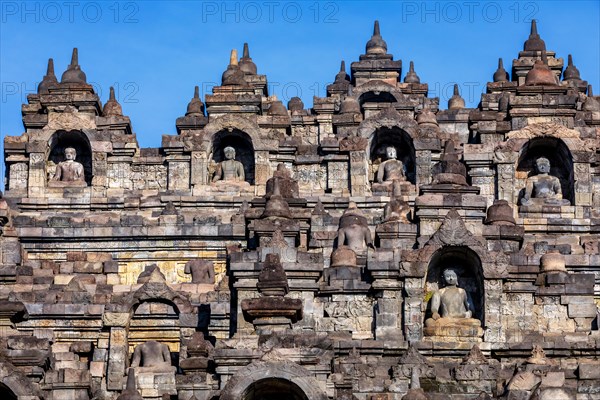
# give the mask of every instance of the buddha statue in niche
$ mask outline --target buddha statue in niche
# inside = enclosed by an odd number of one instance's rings
[[[50,187],[81,186],[87,186],[87,183],[85,182],[84,169],[83,165],[75,160],[77,155],[77,153],[75,149],[71,147],[64,148],[65,161],[60,162],[56,167],[54,176],[49,183]]]
[[[481,327],[481,322],[477,319],[472,318],[474,308],[467,292],[462,288],[458,287],[458,276],[455,269],[449,268],[443,271],[444,287],[434,293],[431,299],[431,307],[432,317],[426,320],[424,332],[426,336],[446,336],[450,337],[463,336],[479,337],[483,335]]]
[[[395,180],[405,180],[404,166],[401,160],[397,160],[397,152],[394,146],[386,146],[386,161],[380,164],[377,174],[377,183],[392,182]]]
[[[380,164],[373,185],[373,192],[386,192],[391,193],[394,182],[402,182],[406,181],[406,177],[403,162],[397,159],[397,151],[395,147],[390,145],[386,147],[386,160]]]
[[[171,366],[170,351],[168,345],[155,341],[148,341],[135,347],[131,364],[131,367],[138,369],[141,371],[154,372],[174,372],[175,368]]]
[[[525,206],[540,205],[570,205],[570,200],[563,199],[560,180],[555,176],[549,175],[550,169],[550,162],[546,157],[541,157],[536,160],[535,166],[538,174],[528,178],[526,183],[525,192],[521,201],[521,205]]]
[[[234,147],[228,146],[222,151],[224,152],[225,160],[217,164],[217,167],[212,182],[222,181],[235,182],[245,182],[245,173],[243,164],[235,159],[236,153]]]

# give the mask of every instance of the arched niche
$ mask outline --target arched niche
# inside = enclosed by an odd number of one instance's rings
[[[234,375],[230,378],[221,392],[220,400],[269,400],[273,399],[312,400],[327,400],[328,396],[310,371],[291,361],[269,362],[256,361],[236,371]]]
[[[238,129],[222,130],[214,134],[212,141],[212,159],[216,164],[225,160],[224,149],[229,146],[233,147],[236,152],[235,159],[243,164],[244,168],[245,180],[253,185],[255,182],[255,152],[251,137],[246,133]],[[211,175],[208,179],[212,179]]]
[[[414,184],[416,177],[415,152],[413,142],[409,134],[399,127],[390,127],[384,126],[376,129],[370,144],[370,158],[373,165],[377,165],[386,160],[386,148],[391,145],[396,149],[397,155],[397,159],[401,161],[404,165],[407,180]]]
[[[64,149],[71,147],[77,151],[76,161],[82,164],[84,169],[85,180],[89,187],[91,184],[93,175],[92,164],[92,154],[90,142],[85,134],[80,131],[66,131],[62,130],[54,133],[51,137],[49,143],[49,150],[48,161],[52,161],[55,165],[65,160],[64,153]]]
[[[398,100],[388,91],[373,91],[371,90],[363,93],[359,96],[358,101],[361,107],[366,103],[394,103]]]
[[[40,394],[39,389],[21,372],[11,363],[0,355],[0,399],[5,400],[3,399],[11,400],[26,397],[29,399],[40,399]]]
[[[532,139],[525,143],[520,152],[517,167],[517,178],[523,178],[526,182],[527,177],[537,174],[535,164],[537,159],[541,157],[547,158],[550,162],[551,168],[550,175],[558,177],[560,181],[563,198],[570,201],[574,205],[574,177],[573,158],[569,149],[563,141],[558,138],[552,137],[540,137]],[[519,205],[524,192],[524,184],[519,193],[518,202]]]
[[[278,378],[266,378],[255,382],[248,387],[240,400],[279,400],[283,399],[290,400],[309,400],[305,393],[297,385],[290,381]]]
[[[352,89],[352,94],[357,100],[361,106],[367,102],[385,102],[392,103],[400,101],[403,96],[402,92],[396,87],[388,83],[381,80],[372,80]]]
[[[170,301],[162,299],[150,299],[134,305],[128,328],[128,355],[130,362],[135,347],[148,341],[153,340],[169,345],[171,352],[171,365],[178,365],[179,359],[177,349],[172,347],[178,347],[181,338],[179,316],[179,311],[177,305]]]
[[[16,400],[18,399],[16,395],[5,385],[2,383],[0,383],[0,399],[7,400]]]
[[[466,291],[469,296],[474,307],[473,317],[484,322],[484,283],[483,270],[480,258],[474,251],[465,246],[448,246],[440,249],[433,255],[429,264],[426,279],[426,291],[428,299],[434,291],[443,288],[443,272],[450,267],[456,271],[458,278],[458,286]],[[426,319],[431,316],[430,305],[428,303]]]

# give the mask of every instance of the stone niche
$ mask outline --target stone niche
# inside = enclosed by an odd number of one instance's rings
[[[390,128],[382,127],[377,129],[373,135],[370,147],[370,157],[373,168],[372,172],[374,175],[373,182],[377,182],[377,172],[379,167],[386,159],[386,148],[390,146],[396,148],[397,159],[403,163],[407,182],[415,184],[415,150],[410,135],[400,128],[396,127]]]
[[[212,159],[215,165],[225,160],[224,149],[229,146],[234,148],[236,152],[235,159],[243,164],[244,167],[245,181],[254,186],[255,180],[255,153],[253,143],[249,135],[238,129],[233,129],[232,131],[224,130],[218,132],[213,136]],[[214,168],[209,173],[209,181],[213,180]]]
[[[290,400],[308,400],[306,394],[294,383],[285,379],[271,378],[265,378],[257,381],[251,384],[251,385],[247,390],[242,400],[250,400],[269,399],[284,398]]]
[[[480,259],[477,254],[465,246],[452,246],[448,247],[444,247],[434,254],[430,262],[426,278],[425,289],[427,304],[425,321],[432,317],[432,299],[435,293],[446,286],[444,283],[444,271],[451,269],[455,271],[458,278],[457,286],[465,290],[472,314],[472,320],[478,320],[483,326],[484,318],[484,296],[483,273]],[[474,332],[471,334],[457,334],[457,336],[467,336],[480,337],[483,332],[479,329],[467,329]],[[438,334],[432,335],[431,332],[427,336],[442,336]],[[471,325],[477,321],[470,321]]]
[[[84,169],[85,180],[88,186],[91,186],[93,174],[92,167],[92,152],[90,143],[85,134],[81,131],[73,130],[71,131],[58,131],[53,134],[49,142],[49,148],[47,168],[47,176],[50,180],[54,175],[56,165],[65,160],[64,154],[64,150],[70,147],[76,150],[77,155],[75,160],[83,165]]]
[[[569,200],[572,206],[574,203],[574,189],[573,185],[574,179],[573,158],[569,150],[562,140],[557,138],[545,137],[540,138],[535,138],[527,142],[523,147],[518,161],[516,173],[517,182],[519,182],[518,204],[520,204],[525,192],[525,186],[528,178],[536,175],[536,160],[543,157],[549,160],[551,168],[549,174],[556,177],[560,180],[563,199]]]

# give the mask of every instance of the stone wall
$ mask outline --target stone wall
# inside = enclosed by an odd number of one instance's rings
[[[0,202],[0,397],[19,400],[112,399],[250,400],[267,398],[389,400],[412,399],[497,399],[590,400],[600,398],[598,307],[600,303],[600,250],[597,229],[600,211],[598,166],[600,102],[571,63],[563,72],[563,60],[545,49],[534,24],[528,41],[513,64],[511,81],[501,63],[476,109],[467,109],[457,90],[444,111],[412,68],[403,76],[401,61],[388,54],[377,24],[365,51],[346,74],[345,63],[326,93],[307,110],[297,97],[286,106],[268,94],[266,76],[259,75],[246,47],[241,60],[234,55],[221,84],[201,102],[196,92],[184,115],[176,120],[176,135],[164,135],[160,149],[140,149],[130,121],[112,95],[104,106],[77,66],[77,52],[59,84],[51,67],[38,89],[23,106],[24,133],[5,138],[6,192]],[[78,152],[74,164],[64,160],[62,152],[70,146]],[[547,176],[537,167],[542,156],[551,162]],[[449,268],[457,274],[457,290],[446,275]],[[235,148],[235,157],[226,162],[227,146]]]

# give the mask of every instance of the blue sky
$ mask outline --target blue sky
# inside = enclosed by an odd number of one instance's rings
[[[1,103],[0,128],[1,136],[22,134],[20,107],[45,73],[48,58],[53,56],[58,79],[69,64],[72,47],[78,47],[81,67],[106,102],[111,84],[115,86],[125,114],[130,116],[141,147],[159,147],[162,134],[175,134],[175,119],[183,114],[197,84],[204,94],[221,81],[232,47],[241,52],[244,41],[248,43],[259,73],[267,75],[270,91],[285,102],[299,94],[308,108],[312,105],[312,96],[325,96],[325,86],[332,82],[342,59],[346,60],[348,73],[352,61],[357,61],[371,35],[375,18],[380,21],[382,35],[388,45],[388,52],[403,61],[403,78],[411,59],[422,82],[430,84],[430,97],[440,96],[440,105],[445,108],[454,83],[458,83],[469,107],[474,107],[496,68],[498,57],[503,57],[507,71],[528,37],[531,18],[538,19],[538,29],[548,48],[566,60],[570,52],[582,75],[600,94],[600,1],[391,1],[387,2],[266,0],[238,2],[208,1],[123,1],[77,2],[59,1],[41,2],[1,1],[0,60]]]

